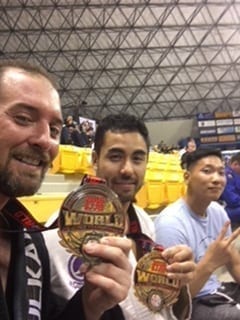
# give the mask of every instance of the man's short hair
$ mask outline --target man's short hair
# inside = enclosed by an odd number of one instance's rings
[[[56,90],[58,90],[58,86],[55,78],[53,74],[52,74],[42,67],[37,65],[32,64],[29,62],[24,61],[20,60],[0,60],[0,89],[1,87],[1,83],[6,71],[12,68],[20,69],[32,75],[36,75],[36,76],[40,75],[46,78],[52,85]]]
[[[131,132],[138,132],[143,138],[146,144],[148,151],[150,147],[150,142],[148,130],[143,121],[135,116],[127,113],[120,113],[116,114],[112,114],[107,116],[100,121],[97,127],[95,135],[94,145],[94,149],[98,155],[100,154],[101,148],[103,144],[104,138],[107,131],[126,133]]]
[[[220,160],[224,160],[222,158],[221,150],[217,149],[205,148],[198,148],[198,149],[192,152],[187,154],[184,160],[184,168],[187,170],[189,170],[192,165],[196,164],[196,162],[197,162],[203,158],[211,156],[215,156],[219,158]]]
[[[240,164],[240,152],[237,152],[239,153],[235,153],[234,156],[233,154],[229,161],[230,163],[231,164],[236,161],[237,162]]]

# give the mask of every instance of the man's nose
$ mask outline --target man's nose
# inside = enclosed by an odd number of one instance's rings
[[[42,123],[38,123],[33,129],[32,135],[30,139],[29,139],[31,144],[38,147],[43,150],[46,151],[48,151],[51,147],[53,143],[53,138],[52,140],[49,124],[48,124],[44,122],[40,122]]]
[[[213,181],[218,182],[224,181],[225,179],[225,177],[219,173],[218,172],[214,172],[213,175]]]
[[[133,167],[132,163],[130,159],[127,159],[124,163],[122,167],[121,172],[126,174],[126,173],[128,174],[133,172]]]

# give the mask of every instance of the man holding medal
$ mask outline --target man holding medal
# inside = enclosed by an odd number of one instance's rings
[[[134,204],[136,194],[143,184],[148,158],[150,144],[148,132],[144,123],[133,115],[125,114],[118,114],[105,117],[99,124],[96,131],[93,154],[92,155],[93,164],[97,177],[105,180],[108,187],[117,195],[121,202],[126,223],[124,233],[132,242],[132,249],[129,255],[129,259],[133,267],[132,282],[127,298],[119,303],[124,316],[116,319],[142,320],[183,319],[190,319],[191,306],[186,284],[192,279],[195,269],[191,250],[185,245],[175,246],[166,250],[154,242],[155,238],[153,221],[145,211]],[[82,260],[70,255],[57,244],[57,237],[54,231],[45,233],[46,242],[55,248],[51,257],[52,269],[52,278],[60,272],[62,282],[55,282],[55,290],[62,292],[64,296],[70,297],[85,281],[78,272],[78,268]]]
[[[118,237],[103,238],[100,242],[83,246],[87,255],[101,258],[103,262],[90,270],[83,264],[81,271],[85,276],[86,280],[82,289],[77,291],[69,302],[60,295],[52,293],[50,280],[49,257],[53,252],[48,252],[41,233],[44,227],[38,224],[16,198],[31,195],[37,192],[48,169],[58,152],[59,140],[62,127],[62,119],[60,101],[56,86],[54,82],[46,71],[24,62],[2,61],[0,65],[0,120],[1,124],[0,141],[1,150],[0,167],[0,270],[0,320],[57,320],[74,319],[83,320],[112,319],[120,312],[120,308],[115,305],[126,297],[130,284],[130,277],[131,267],[127,258],[131,244],[130,240]]]

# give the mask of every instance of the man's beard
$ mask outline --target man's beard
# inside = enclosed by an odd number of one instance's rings
[[[118,194],[119,199],[122,204],[124,204],[130,202],[134,202],[135,198],[135,195],[129,195],[127,196]]]
[[[18,175],[17,178],[10,170],[4,169],[0,169],[0,193],[5,195],[9,197],[17,197],[28,196],[32,195],[36,193],[40,187],[42,182],[45,175],[44,171],[38,180],[34,177],[29,176],[27,178],[26,175],[21,179],[21,176]],[[26,182],[26,179],[28,179],[29,183]]]

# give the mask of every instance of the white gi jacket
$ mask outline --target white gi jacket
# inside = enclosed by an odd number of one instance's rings
[[[64,249],[59,243],[59,239],[56,229],[43,232],[47,247],[50,253],[51,275],[51,282],[53,286],[52,290],[65,298],[69,298],[83,285],[84,279],[81,275],[78,270],[82,262],[81,258],[73,256]],[[150,310],[138,300],[134,293],[134,286],[132,285],[127,298],[118,305],[120,305],[126,320],[165,320],[190,319],[190,317],[182,317],[178,318],[173,315],[172,308],[165,308],[159,313],[154,313]],[[153,222],[148,214],[141,208],[133,204],[134,208],[141,227],[141,231],[154,241],[155,241],[155,230]],[[133,282],[134,271],[137,263],[133,250],[131,250],[129,255],[129,259],[133,267],[132,278],[132,284]],[[46,224],[49,225],[51,221],[56,219],[58,214],[56,211]],[[191,300],[190,295],[187,290],[188,295],[189,313],[191,312]],[[59,274],[62,276],[55,276]]]

